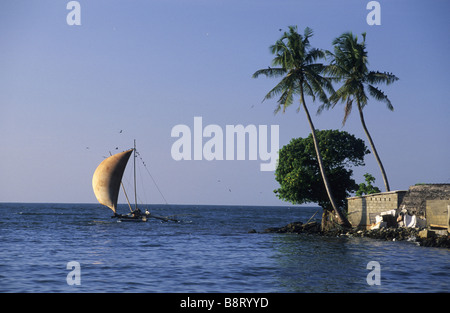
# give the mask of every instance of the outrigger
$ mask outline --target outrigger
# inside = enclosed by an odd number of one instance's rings
[[[92,181],[93,190],[98,202],[110,208],[115,214],[110,218],[118,218],[119,221],[146,222],[149,217],[169,221],[177,221],[176,219],[165,217],[156,216],[147,211],[143,214],[137,205],[136,178],[136,141],[134,141],[134,148],[112,155],[101,162],[96,169],[93,176]],[[135,204],[133,210],[122,182],[122,177],[129,159],[134,151],[134,160],[133,164],[134,170],[134,196]],[[116,212],[120,185],[122,187],[130,209],[130,213],[126,214],[119,214]]]

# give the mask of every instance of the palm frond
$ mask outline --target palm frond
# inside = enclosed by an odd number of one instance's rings
[[[274,112],[274,114],[278,113],[281,109],[282,107],[283,109],[283,113],[285,113],[287,107],[289,107],[293,102],[293,95],[295,91],[295,88],[286,88],[288,89],[284,89],[280,97],[277,102],[277,106]]]
[[[286,70],[283,68],[273,68],[269,67],[266,69],[262,69],[255,72],[252,76],[254,78],[258,78],[258,76],[263,75],[264,75],[267,77],[275,77],[284,76],[282,75],[286,74]]]
[[[274,114],[278,113],[283,107],[283,113],[285,112],[286,108],[290,106],[293,102],[293,96],[296,92],[295,83],[295,77],[289,74],[283,78],[274,88],[267,93],[263,100],[263,103],[267,99],[271,99],[276,96],[280,96],[277,102],[277,106],[274,112]]]
[[[346,70],[337,64],[334,64],[332,63],[324,67],[324,74],[327,75],[328,79],[329,79],[334,82],[340,82],[344,77],[348,76]]]
[[[391,102],[385,93],[379,89],[371,85],[367,85],[368,90],[371,96],[375,98],[376,100],[381,101],[386,103],[388,109],[392,111],[394,110],[394,108]]]
[[[314,102],[315,100],[315,94],[316,94],[314,90],[313,89],[312,84],[308,83],[309,82],[305,80],[303,83],[303,90],[305,94],[311,96],[313,100]]]
[[[311,28],[307,27],[306,27],[304,31],[304,37],[307,38],[312,37],[313,35],[313,30]]]
[[[298,33],[297,26],[289,26],[287,31],[284,32],[274,45],[270,46],[270,50],[274,57],[272,61],[272,67],[256,71],[253,75],[254,78],[264,75],[268,77],[283,77],[279,83],[268,92],[263,101],[275,97],[279,97],[276,105],[275,114],[283,109],[283,113],[293,102],[294,95],[301,95],[300,100],[300,109],[303,102],[303,95],[309,95],[314,102],[318,98],[324,103],[328,103],[328,93],[332,94],[334,91],[332,84],[333,77],[324,77],[326,66],[317,61],[326,58],[327,52],[323,50],[310,47],[310,39],[313,35],[312,29],[306,27],[302,35]]]
[[[323,50],[315,48],[311,49],[310,49],[305,57],[304,62],[306,64],[311,64],[317,60],[320,59],[325,58],[325,53]]]
[[[293,103],[293,99],[294,89],[291,88],[291,89],[286,90],[286,92],[282,94],[282,95],[278,101],[278,104],[283,106],[283,113],[285,113],[287,107],[288,107]]]
[[[351,96],[360,104],[362,109],[368,103],[368,97],[365,91],[366,86],[369,94],[377,100],[385,102],[390,110],[393,110],[392,104],[384,93],[379,89],[370,84],[379,84],[383,83],[388,85],[399,79],[394,74],[385,72],[373,71],[368,71],[368,61],[365,41],[366,37],[365,33],[362,34],[362,41],[358,42],[358,37],[353,35],[351,32],[346,32],[333,41],[334,47],[334,53],[328,52],[327,55],[334,57],[330,64],[325,70],[326,74],[330,75],[330,79],[334,81],[341,81],[346,87],[340,89],[330,97],[330,101],[333,107],[337,101],[343,101]],[[346,107],[346,112],[349,112],[350,107]],[[352,104],[347,101],[346,106]]]
[[[263,100],[263,102],[268,99],[272,99],[275,96],[282,94],[289,84],[287,82],[287,77],[285,77],[272,89],[267,93]]]
[[[344,126],[346,122],[346,121],[350,114],[352,110],[353,99],[348,98],[347,101],[344,111],[344,117],[342,122],[342,126]]]
[[[370,71],[367,75],[367,82],[371,84],[377,84],[384,83],[388,85],[398,80],[400,78],[396,77],[393,73],[382,72],[376,71]]]
[[[355,100],[356,98],[359,102],[359,105],[360,103],[362,109],[366,106],[368,102],[368,98],[366,94],[364,89],[364,85],[361,83],[357,85],[359,85],[359,89],[358,87],[355,94],[354,93]]]
[[[323,66],[318,64],[312,64],[314,65],[309,65],[305,67],[305,75],[306,79],[305,81],[309,87],[310,91],[309,95],[313,97],[313,101],[315,101],[315,96],[317,95],[322,103],[328,103],[328,97],[326,92],[329,92],[330,94],[334,93],[334,89],[329,79],[322,76],[320,73],[322,71]]]
[[[329,101],[328,103],[324,103],[320,104],[316,112],[317,115],[320,115],[324,110],[328,108],[329,104]]]
[[[329,97],[330,106],[329,104],[328,108],[334,108],[335,105],[339,102],[343,102],[345,101],[351,96],[350,85],[346,84],[344,84]]]

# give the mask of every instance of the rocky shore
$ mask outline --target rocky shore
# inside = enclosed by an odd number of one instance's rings
[[[438,235],[431,231],[415,228],[407,228],[403,227],[393,228],[383,228],[370,230],[350,229],[341,230],[337,229],[325,232],[321,231],[321,225],[317,222],[312,222],[305,224],[301,222],[294,222],[282,227],[273,227],[265,229],[263,233],[282,233],[313,234],[322,236],[345,237],[364,237],[382,240],[393,241],[404,241],[415,242],[421,246],[432,247],[450,248],[450,235]],[[255,229],[249,232],[256,232]]]

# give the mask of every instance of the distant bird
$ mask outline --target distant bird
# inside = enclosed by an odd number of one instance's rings
[[[230,193],[231,191],[231,189],[229,187],[225,186],[225,188],[227,188]],[[222,181],[219,179],[216,181],[220,183]]]
[[[120,130],[119,133],[122,133],[122,130]]]
[[[118,150],[118,147],[114,148],[117,150]]]

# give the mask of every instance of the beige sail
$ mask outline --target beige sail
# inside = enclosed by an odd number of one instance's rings
[[[131,149],[111,156],[101,162],[95,171],[93,177],[92,182],[94,193],[99,203],[108,207],[115,212],[117,207],[118,195],[123,174],[130,156],[134,149]]]

